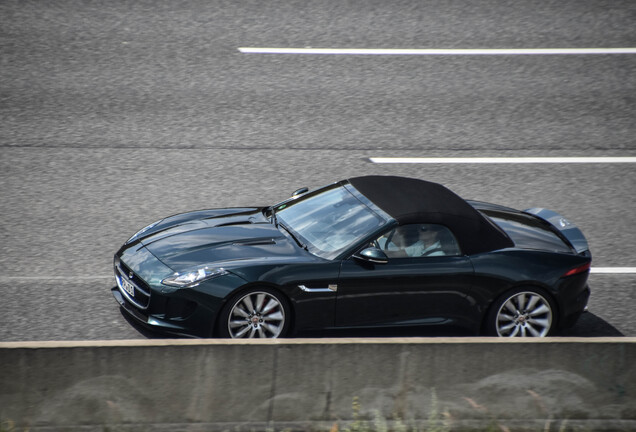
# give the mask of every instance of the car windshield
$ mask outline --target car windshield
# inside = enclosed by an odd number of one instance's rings
[[[306,245],[309,252],[326,259],[333,259],[353,245],[386,224],[387,220],[362,202],[344,187],[340,186],[333,186],[306,195],[294,201],[280,204],[275,209],[278,222]]]

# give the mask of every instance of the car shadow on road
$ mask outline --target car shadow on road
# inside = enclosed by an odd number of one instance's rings
[[[625,336],[621,331],[606,321],[594,314],[589,312],[583,314],[577,322],[572,328],[561,331],[557,336],[578,337],[602,337]]]
[[[392,328],[370,329],[350,329],[309,332],[298,333],[295,337],[474,337],[479,335],[462,328],[451,326],[445,326],[443,327],[408,327]],[[624,336],[624,334],[605,320],[589,312],[583,314],[576,324],[572,327],[561,331],[555,334],[556,337],[617,337]]]
[[[338,329],[300,332],[294,335],[295,338],[359,338],[376,337],[381,338],[404,337],[475,337],[474,333],[460,327],[450,325],[448,326],[413,327],[379,328],[353,329]],[[571,328],[560,332],[554,336],[561,337],[615,337],[625,336],[620,331],[603,319],[589,312],[583,314],[576,324]],[[144,337],[148,339],[163,339],[168,338],[181,339],[185,336],[167,334],[154,331],[142,325],[132,318],[124,311],[120,310],[122,315],[130,325]]]
[[[128,314],[124,309],[120,307],[120,312],[123,317],[131,326],[135,330],[140,333],[140,335],[148,339],[154,339],[177,338],[184,338],[179,336],[173,336],[158,332],[152,330],[144,326],[137,321]]]

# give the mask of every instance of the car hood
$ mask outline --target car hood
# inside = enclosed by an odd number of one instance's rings
[[[233,214],[226,217],[207,218],[196,220],[191,219],[184,223],[176,225],[146,237],[141,240],[146,249],[166,265],[175,271],[182,271],[196,266],[222,263],[224,267],[262,260],[267,262],[278,259],[287,260],[294,258],[301,259],[309,254],[269,222],[254,223],[247,215],[238,216]]]

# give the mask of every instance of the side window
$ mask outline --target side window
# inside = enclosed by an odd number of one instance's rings
[[[397,227],[378,238],[375,243],[390,258],[419,257],[448,256],[455,256],[462,255],[457,242],[451,231],[446,227],[442,225],[432,224],[410,224]]]

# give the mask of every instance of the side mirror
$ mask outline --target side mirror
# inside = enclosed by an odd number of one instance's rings
[[[308,192],[308,187],[303,187],[297,190],[292,193],[291,197],[295,197],[299,196]]]
[[[370,247],[363,250],[359,253],[353,256],[355,258],[367,262],[378,264],[385,264],[389,262],[388,258],[385,253],[381,250],[375,247]]]

